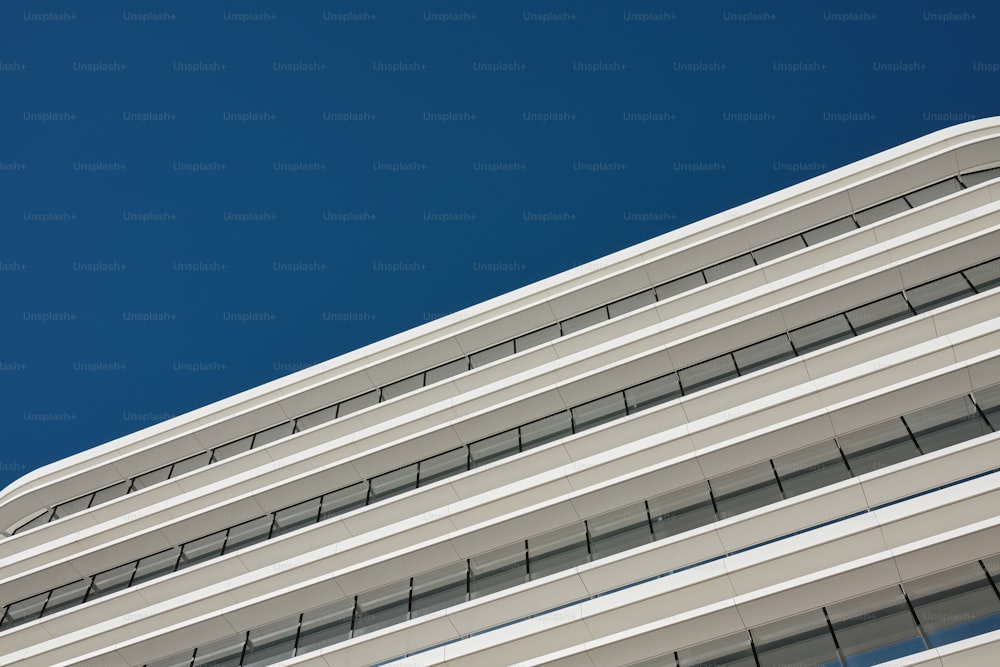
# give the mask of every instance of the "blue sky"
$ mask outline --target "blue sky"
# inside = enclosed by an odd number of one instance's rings
[[[951,124],[1000,113],[1000,5],[976,0],[945,11],[939,3],[726,3],[626,2],[604,3],[214,2],[65,2],[54,8],[15,0],[0,7],[0,386],[0,487],[39,466],[386,337]]]

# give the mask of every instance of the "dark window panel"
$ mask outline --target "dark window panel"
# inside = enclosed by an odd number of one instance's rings
[[[720,520],[780,501],[782,497],[770,461],[764,461],[711,479],[710,483]]]
[[[469,359],[463,358],[447,363],[427,371],[425,375],[425,385],[430,385],[444,380],[469,370]]]
[[[153,662],[146,663],[145,667],[190,667],[193,658],[194,650],[190,649],[181,653]]]
[[[609,319],[606,306],[602,306],[562,321],[561,325],[563,335],[565,336]]]
[[[354,609],[354,598],[350,597],[304,613],[302,619],[296,654],[301,655],[330,645],[348,639],[350,635],[351,621]]]
[[[524,335],[515,339],[516,352],[521,352],[531,348],[561,337],[561,326],[557,323]]]
[[[419,462],[419,486],[423,487],[445,478],[451,477],[467,470],[468,466],[468,455],[465,447],[460,447]]]
[[[995,555],[981,560],[983,564],[993,579],[994,583],[1000,585],[1000,555]]]
[[[247,633],[240,633],[196,649],[193,667],[238,667],[240,662]]]
[[[470,571],[471,598],[474,599],[524,583],[527,577],[524,542],[520,541],[514,544],[506,546],[475,557],[470,559]]]
[[[652,536],[645,503],[636,503],[625,508],[606,513],[587,520],[587,526],[590,536],[591,550],[594,560],[624,551],[651,542]]]
[[[659,540],[676,535],[695,528],[710,524],[717,519],[707,483],[702,481],[689,486],[670,492],[649,500],[648,503],[655,539]]]
[[[836,343],[855,336],[846,318],[842,313],[811,324],[803,326],[789,332],[789,337],[798,355],[804,355],[810,352]]]
[[[410,579],[404,579],[357,596],[357,605],[354,622],[354,638],[407,620],[409,603],[410,587]]]
[[[678,651],[678,663],[680,667],[755,667],[756,664],[750,644],[749,635],[744,631]]]
[[[71,500],[55,507],[53,514],[52,520],[61,519],[84,510],[88,508],[93,498],[93,493]]]
[[[854,216],[859,225],[863,227],[908,210],[910,207],[902,197],[900,197],[856,213]]]
[[[795,353],[787,335],[783,333],[779,335],[751,345],[736,351],[733,354],[741,375],[744,375],[794,357]]]
[[[299,618],[297,615],[268,624],[250,631],[243,660],[242,667],[265,667],[286,659],[293,657]]]
[[[468,568],[464,560],[413,577],[412,606],[412,617],[416,618],[466,601]]]
[[[22,525],[15,530],[12,534],[17,534],[43,524],[47,523],[50,519],[52,512],[51,508],[47,510],[30,521]]]
[[[994,430],[1000,430],[1000,384],[996,384],[973,392],[973,396],[980,409],[989,421]]]
[[[174,478],[205,466],[208,465],[210,458],[210,452],[203,452],[184,459],[173,464],[170,477]]]
[[[725,354],[678,371],[680,382],[685,394],[689,394],[723,382],[738,376],[735,364],[731,355]]]
[[[655,288],[657,300],[661,301],[669,298],[692,290],[707,283],[704,276],[701,271],[681,277],[660,285]]]
[[[791,665],[840,665],[836,647],[822,610],[815,610],[751,629],[760,667],[785,667]]]
[[[979,414],[969,396],[962,396],[957,398],[907,414],[903,418],[923,452],[928,453],[990,433],[990,427]]]
[[[137,562],[131,562],[95,575],[91,583],[90,590],[86,598],[88,602],[98,598],[127,588],[136,569]]]
[[[382,400],[387,401],[408,393],[410,393],[424,386],[424,373],[418,374],[390,384],[382,388]]]
[[[95,492],[91,507],[102,504],[126,495],[131,482],[127,480],[102,489]]]
[[[853,473],[859,475],[883,468],[908,459],[918,456],[919,452],[901,420],[897,418],[856,431],[836,438],[847,459]]]
[[[572,525],[561,528],[528,539],[529,572],[532,580],[569,569],[588,562],[588,552],[586,528],[582,521]]]
[[[165,480],[169,477],[172,464],[154,470],[135,477],[132,481],[130,492],[135,492],[143,489]]]
[[[905,300],[901,294],[896,294],[849,311],[845,314],[858,335],[883,327],[911,316],[911,312]]]
[[[652,288],[636,294],[616,301],[608,305],[609,316],[613,318],[638,309],[656,302],[655,292]]]
[[[135,574],[132,581],[132,586],[136,586],[144,582],[164,575],[174,571],[177,563],[180,551],[178,547],[173,547],[169,549],[143,558],[139,560]]]
[[[1000,178],[1000,167],[962,174],[961,179],[966,187],[970,188],[988,181]]]
[[[804,232],[801,234],[808,246],[813,246],[835,237],[851,232],[859,228],[851,216],[845,217]]]
[[[495,361],[512,355],[515,353],[513,341],[507,341],[470,355],[471,368],[475,369]]]
[[[253,443],[253,448],[258,448],[285,437],[292,434],[295,426],[294,421],[289,421],[269,428],[258,433],[254,436]]]
[[[380,390],[376,389],[343,401],[339,404],[338,419],[374,405],[379,403]]]
[[[931,645],[936,647],[962,639],[1000,629],[1000,600],[978,562],[973,562],[906,583],[904,587],[919,622]]]
[[[923,313],[953,302],[972,296],[975,292],[961,274],[953,274],[905,291],[906,297],[917,313]]]
[[[806,243],[801,236],[794,236],[751,251],[757,264],[761,264],[786,255],[806,247]]]
[[[323,496],[321,506],[320,521],[351,511],[366,504],[368,495],[368,481],[362,481],[348,487],[334,491]]]
[[[749,252],[726,261],[707,268],[703,272],[705,277],[708,282],[712,282],[744,270],[754,266],[754,261]]]
[[[178,569],[183,569],[208,560],[218,557],[222,552],[226,536],[227,530],[223,530],[207,536],[194,540],[183,545],[181,556],[178,565]]]
[[[225,545],[225,553],[230,553],[264,541],[268,539],[273,517],[269,514],[230,528],[228,534]]]
[[[300,417],[296,421],[299,432],[332,421],[337,418],[337,411],[339,406],[335,404]]]
[[[672,373],[646,382],[636,386],[626,389],[624,393],[627,407],[630,413],[640,411],[677,398],[681,396],[680,384],[676,374]]]
[[[217,447],[213,450],[211,461],[216,462],[221,461],[236,455],[250,450],[253,442],[253,436],[251,435],[221,446]]]
[[[953,178],[922,188],[906,195],[905,198],[911,207],[916,207],[941,198],[959,191],[963,188],[957,178]]]
[[[82,603],[90,587],[90,578],[80,580],[55,588],[51,593],[43,611],[44,616],[48,616],[68,608],[78,605]]]
[[[782,485],[786,497],[791,497],[833,484],[850,478],[850,474],[834,440],[829,440],[805,448],[784,454],[773,459],[773,463]]]
[[[274,524],[271,534],[272,538],[318,522],[320,503],[320,498],[313,498],[274,513]]]
[[[520,427],[520,433],[522,452],[566,436],[572,433],[571,418],[569,411],[564,411],[535,421]]]
[[[619,418],[626,415],[625,401],[623,393],[620,392],[584,403],[571,409],[574,428],[575,432],[579,432]]]
[[[1000,259],[996,259],[963,271],[965,275],[978,291],[982,292],[993,288],[1000,284]]]
[[[519,452],[519,439],[518,432],[516,428],[470,444],[469,448],[471,459],[471,467],[473,468],[485,465],[499,459],[514,455]]]
[[[49,596],[49,591],[33,596],[33,597],[10,604],[7,608],[0,624],[0,628],[6,629],[39,618]]]
[[[370,483],[369,504],[377,502],[406,492],[415,489],[417,485],[418,464],[414,463],[401,469],[382,474],[372,479]]]
[[[638,662],[629,664],[628,667],[677,667],[677,663],[673,652],[669,652],[662,655],[651,658]]]
[[[830,606],[827,610],[837,641],[849,665],[871,665],[926,649],[923,642],[919,637],[914,620],[898,587],[894,586]]]

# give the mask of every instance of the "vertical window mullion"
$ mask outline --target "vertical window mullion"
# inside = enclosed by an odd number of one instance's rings
[[[593,562],[593,553],[591,539],[591,532],[589,528],[588,522],[584,519],[584,527],[588,560],[588,562]]]
[[[982,569],[989,583],[995,594],[1000,600],[1000,588],[998,588],[998,584],[993,578],[986,567],[982,560],[976,562],[978,562]]]
[[[246,658],[246,654],[249,642],[249,629],[245,634],[243,645],[240,657],[238,664],[242,666]]]
[[[651,541],[655,541],[656,539],[655,532],[654,532],[648,500],[644,500],[643,502],[646,513],[647,519],[647,523],[650,531]]]
[[[838,660],[839,660],[841,665],[846,665],[846,660],[828,614],[826,607],[824,605],[821,609],[827,625],[827,629],[833,640]]]
[[[902,595],[915,626],[919,637],[924,644],[925,649],[933,648],[927,637],[924,629],[906,592],[899,586]]]
[[[920,446],[911,429],[905,418],[901,416],[899,419],[903,424],[911,440],[918,450],[919,454],[924,456],[924,451]]]
[[[773,459],[769,459],[769,461],[772,471],[774,477],[777,483],[778,488],[781,495],[782,499],[787,499],[787,496],[783,488],[783,486],[777,472]]]
[[[836,447],[846,467],[848,472],[851,477],[855,477],[848,460],[843,450],[840,446],[835,436],[833,440]]]

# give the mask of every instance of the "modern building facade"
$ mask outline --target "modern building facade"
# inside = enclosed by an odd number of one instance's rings
[[[989,118],[940,131],[570,271],[35,471],[0,492],[0,666],[132,667],[438,665],[453,667],[523,666],[868,665],[1000,665],[1000,119]]]

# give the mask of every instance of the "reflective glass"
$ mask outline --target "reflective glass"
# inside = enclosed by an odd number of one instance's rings
[[[935,647],[969,637],[1000,629],[1000,600],[978,562],[973,562],[906,583],[904,587],[919,622],[931,645]]]
[[[741,375],[749,373],[781,362],[787,359],[793,358],[795,354],[787,335],[781,334],[733,352],[733,355]]]
[[[560,337],[561,333],[560,325],[557,323],[544,328],[521,336],[515,339],[516,352],[520,352]]]
[[[648,501],[654,535],[657,540],[666,538],[714,522],[716,518],[708,484],[704,481],[661,495]]]
[[[136,562],[131,562],[101,573],[94,575],[89,592],[86,599],[89,601],[108,594],[127,588],[136,569]]]
[[[273,517],[269,514],[230,528],[228,534],[225,546],[225,553],[230,553],[268,539]]]
[[[514,544],[502,547],[470,559],[470,577],[471,599],[475,599],[526,582],[527,576],[525,553],[525,545],[522,540]]]
[[[910,316],[911,312],[905,300],[901,294],[895,294],[878,301],[848,311],[846,315],[857,334],[861,335],[869,331],[883,327]]]
[[[1000,167],[993,168],[961,175],[961,178],[966,187],[974,187],[974,186],[1000,177]]]
[[[677,371],[684,394],[689,394],[739,376],[731,354],[726,354]]]
[[[132,581],[132,586],[136,586],[144,582],[174,571],[178,560],[179,550],[176,546],[169,549],[143,558],[139,560],[135,574]]]
[[[575,567],[588,561],[588,553],[586,529],[583,521],[572,525],[560,528],[528,539],[529,572],[532,580]]]
[[[205,466],[208,465],[210,458],[210,452],[203,452],[174,463],[169,477],[174,478]]]
[[[568,410],[530,423],[520,427],[521,442],[523,451],[539,446],[563,437],[572,433],[571,418]]]
[[[49,509],[44,512],[33,519],[23,524],[14,531],[14,534],[17,534],[48,522],[52,514],[52,510]]]
[[[442,479],[456,475],[467,470],[468,464],[468,455],[465,447],[460,447],[419,462],[419,486],[423,487]]]
[[[320,498],[313,498],[284,509],[274,512],[274,524],[271,534],[272,538],[318,522]]]
[[[710,482],[718,514],[720,520],[783,500],[769,460],[712,478]]]
[[[629,663],[628,667],[676,667],[677,663],[673,651],[665,654],[637,662],[633,663]]]
[[[898,587],[894,586],[827,607],[828,614],[838,643],[846,659],[847,667],[867,666],[926,649],[923,642],[919,637],[914,620]]]
[[[652,535],[645,503],[639,503],[586,520],[586,524],[590,535],[591,551],[595,560],[652,542]]]
[[[425,376],[425,386],[433,384],[454,376],[469,370],[469,360],[463,357],[459,359],[426,371]]]
[[[820,321],[800,327],[789,332],[789,337],[798,355],[804,355],[812,351],[828,346],[845,339],[851,338],[854,334],[846,318],[842,313]]]
[[[424,386],[424,376],[422,372],[418,374],[390,384],[382,388],[382,400],[387,401],[402,395],[412,392]]]
[[[906,297],[917,313],[923,313],[975,294],[975,292],[962,275],[958,273],[906,290]]]
[[[835,644],[824,615],[821,610],[816,610],[754,628],[750,631],[755,645],[760,667],[786,667],[790,665],[806,666],[829,665],[840,665]]]
[[[1000,284],[1000,259],[996,259],[963,271],[965,275],[978,291],[982,292],[993,288]]]
[[[147,662],[144,667],[190,667],[194,652],[192,649],[154,662]]]
[[[152,485],[168,479],[171,469],[171,465],[168,465],[138,476],[133,479],[132,484],[131,492],[135,492]]]
[[[379,403],[380,390],[376,389],[366,393],[341,402],[339,405],[338,418],[340,418]]]
[[[351,621],[354,608],[354,598],[352,597],[303,613],[296,654],[301,655],[350,638]]]
[[[664,300],[676,295],[684,293],[706,284],[705,276],[700,271],[668,282],[658,286],[655,289],[657,300]]]
[[[977,404],[992,426],[994,430],[1000,430],[1000,384],[987,387],[973,392],[973,396]]]
[[[989,574],[993,577],[994,583],[1000,584],[1000,565],[1000,555],[995,555],[990,557],[982,559],[982,562]]]
[[[401,494],[416,488],[417,482],[418,465],[414,463],[406,467],[377,476],[370,481],[370,488],[368,502],[370,504]]]
[[[761,264],[791,253],[806,247],[806,243],[801,236],[794,236],[751,251],[757,264]]]
[[[857,225],[851,216],[845,217],[804,232],[802,235],[806,243],[810,246],[815,245],[827,240],[847,233],[857,229]]]
[[[620,392],[596,399],[575,407],[571,409],[575,433],[579,432],[619,418],[626,415],[624,395]]]
[[[126,495],[130,482],[126,480],[111,486],[102,489],[95,492],[91,507],[108,502],[115,499]]]
[[[905,198],[912,207],[916,207],[929,202],[939,199],[955,192],[961,191],[962,187],[957,178],[952,177],[944,181],[920,189],[906,195]]]
[[[302,431],[336,419],[339,406],[335,404],[300,417],[296,421],[298,431]]]
[[[240,633],[196,649],[193,667],[238,667],[240,662],[247,633]]]
[[[365,505],[368,494],[368,484],[366,480],[324,495],[321,500],[321,506],[320,521],[345,513]]]
[[[786,497],[791,497],[848,479],[850,474],[836,444],[832,439],[824,442],[778,456],[773,459],[773,464],[781,482],[782,488]]]
[[[651,380],[625,390],[625,399],[629,413],[634,413],[674,399],[681,396],[680,385],[676,373],[671,373],[662,377]]]
[[[957,398],[907,414],[903,418],[923,452],[928,453],[990,433],[991,429],[981,417],[969,396],[962,396]]]
[[[269,428],[258,433],[254,437],[253,444],[253,448],[258,448],[292,434],[295,425],[293,421],[289,421]]]
[[[416,618],[466,601],[468,571],[467,564],[464,560],[413,577],[412,602],[412,617]]]
[[[182,569],[216,557],[222,553],[227,531],[223,530],[187,543],[183,546],[180,560],[178,564],[178,569]]]
[[[894,419],[835,438],[845,455],[852,471],[857,476],[918,456],[919,452],[901,420]]]
[[[507,341],[470,355],[471,368],[475,369],[502,358],[513,355],[515,353],[513,341]]]
[[[48,616],[62,610],[78,605],[82,603],[90,587],[90,581],[89,578],[70,583],[59,587],[52,590],[48,600],[43,611],[44,616]]]
[[[371,591],[358,595],[354,624],[354,638],[362,635],[407,620],[410,594],[410,580],[406,579],[401,582],[395,582]]]
[[[677,652],[679,667],[756,667],[748,633],[740,632],[719,639],[697,645]]]
[[[733,274],[751,267],[755,265],[753,258],[749,253],[747,253],[707,268],[703,270],[704,276],[708,282],[716,281]]]
[[[52,520],[61,519],[84,510],[88,508],[93,498],[93,493],[71,500],[55,507],[53,514]]]
[[[878,221],[903,212],[909,210],[909,206],[903,198],[900,197],[856,213],[854,216],[859,225],[863,227],[874,223]]]
[[[469,444],[469,448],[472,468],[482,466],[499,459],[514,455],[519,452],[519,439],[517,428]]]
[[[211,462],[216,462],[221,461],[236,455],[250,450],[253,440],[253,436],[251,435],[221,446],[214,448]]]
[[[653,289],[649,289],[639,293],[614,302],[608,305],[609,316],[613,318],[656,302],[655,294]]]
[[[568,319],[561,321],[562,332],[564,336],[594,325],[608,319],[608,312],[605,306],[599,307]]]
[[[27,599],[12,603],[7,607],[0,626],[4,629],[39,618],[47,600],[49,595],[49,591],[47,591]]]
[[[242,667],[264,667],[292,657],[294,653],[295,641],[298,628],[299,616],[297,615],[268,624],[250,631],[242,663]]]

